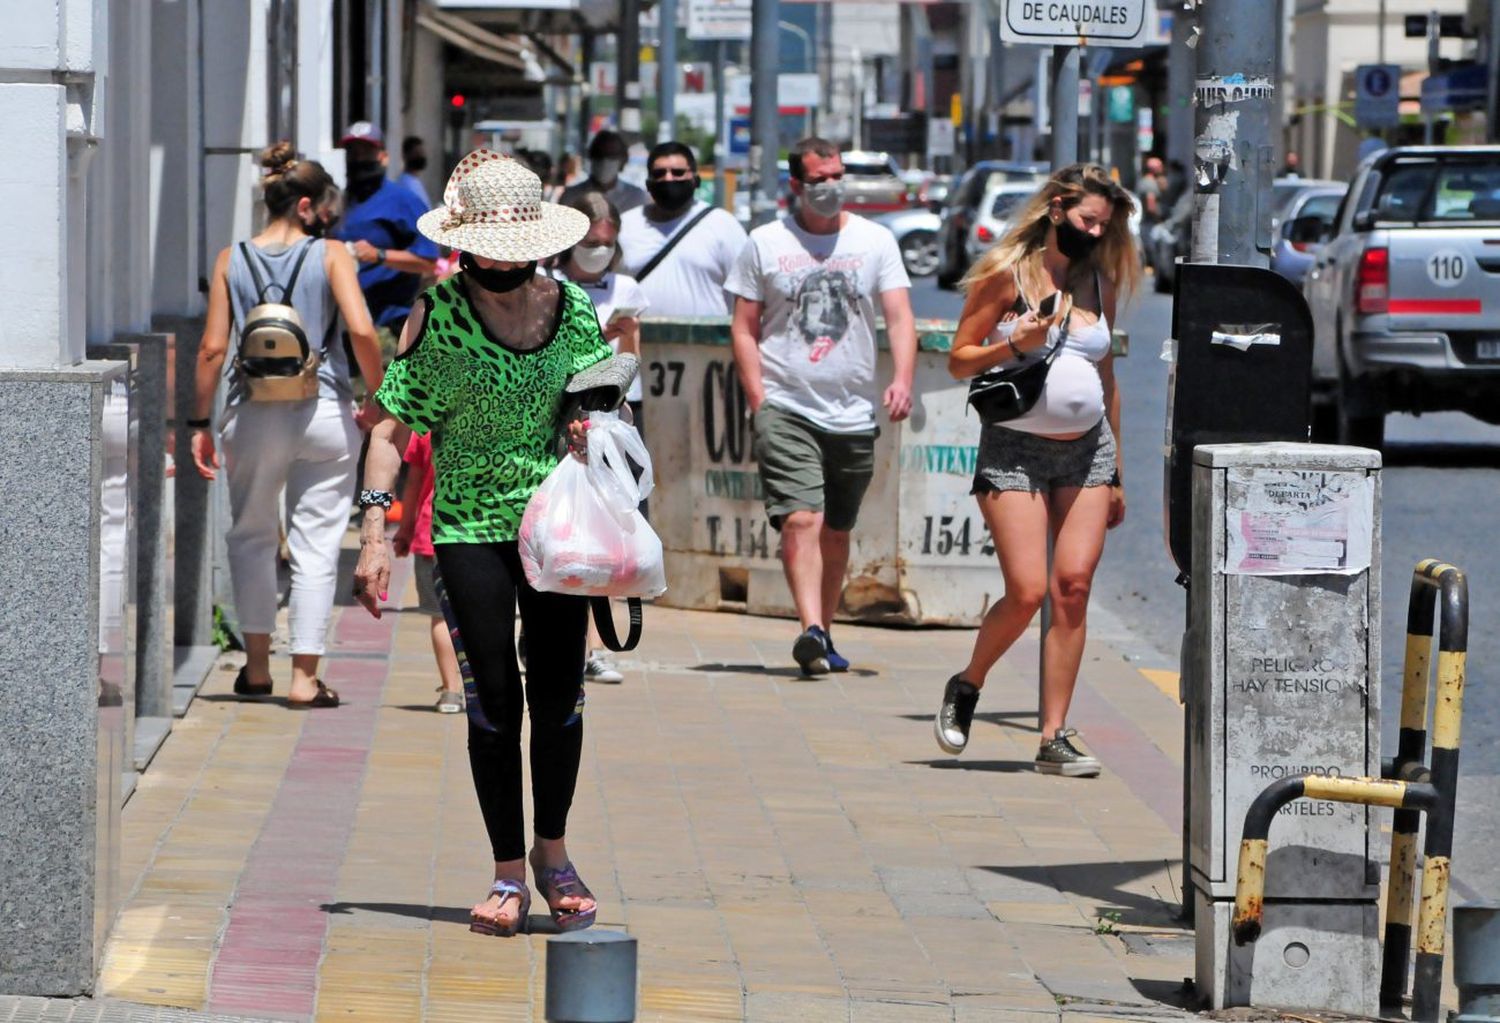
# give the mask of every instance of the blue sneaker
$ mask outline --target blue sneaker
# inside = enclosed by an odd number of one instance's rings
[[[827,674],[830,670],[828,655],[829,651],[826,633],[818,626],[812,626],[799,636],[793,646],[793,656],[805,677],[815,677]]]
[[[830,633],[823,633],[827,646],[827,659],[830,671],[836,673],[848,672],[851,663],[835,650]]]

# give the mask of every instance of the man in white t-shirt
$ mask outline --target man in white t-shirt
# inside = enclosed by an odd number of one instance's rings
[[[623,271],[638,280],[650,302],[653,316],[724,316],[730,312],[730,298],[725,292],[725,282],[746,241],[746,233],[731,213],[694,199],[699,183],[696,159],[690,147],[671,140],[654,146],[648,157],[647,204],[623,213],[619,239]]]
[[[850,534],[873,472],[877,399],[896,423],[911,413],[916,341],[909,280],[893,235],[886,229],[842,209],[844,191],[842,158],[833,143],[815,136],[798,142],[788,158],[797,213],[753,230],[725,287],[737,297],[731,330],[734,359],[753,413],[754,443],[769,521],[782,533],[781,557],[803,630],[793,646],[793,657],[808,677],[848,669],[848,661],[835,650],[830,633],[832,617],[839,605],[849,556]],[[882,396],[876,374],[876,299],[885,320],[895,374]]]

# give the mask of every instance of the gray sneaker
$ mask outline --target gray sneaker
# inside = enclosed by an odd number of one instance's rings
[[[1080,736],[1076,729],[1058,729],[1054,736],[1042,744],[1035,760],[1036,769],[1042,773],[1074,777],[1094,777],[1100,774],[1101,766],[1096,758],[1078,749],[1071,740]]]
[[[623,682],[624,676],[613,664],[609,659],[602,655],[591,653],[586,662],[584,675],[585,681],[590,682],[610,684],[618,684]]]
[[[934,730],[937,743],[945,753],[957,755],[966,748],[975,707],[979,696],[979,689],[955,674],[946,684],[942,704],[934,722]]]
[[[462,712],[465,708],[465,698],[462,692],[445,690],[440,688],[440,695],[435,705],[435,711],[444,714],[454,714]]]

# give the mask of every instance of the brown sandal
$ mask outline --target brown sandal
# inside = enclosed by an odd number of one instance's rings
[[[340,698],[337,691],[329,688],[319,679],[314,680],[318,690],[317,695],[309,700],[287,700],[287,707],[294,709],[310,709],[333,708],[340,706]]]

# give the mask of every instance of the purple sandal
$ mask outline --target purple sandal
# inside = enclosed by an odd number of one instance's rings
[[[513,924],[507,926],[499,924],[471,915],[470,932],[500,937],[510,937],[526,929],[532,894],[524,882],[510,879],[501,879],[494,882],[489,892],[490,896],[500,895],[500,908],[510,898],[516,898],[519,902],[519,912]]]
[[[546,868],[533,862],[532,866],[535,872],[537,889],[547,902],[552,920],[559,930],[564,932],[583,929],[593,925],[598,905],[580,911],[554,907],[553,900],[560,898],[576,898],[594,900],[593,894],[581,880],[573,864],[569,862],[561,868]]]

